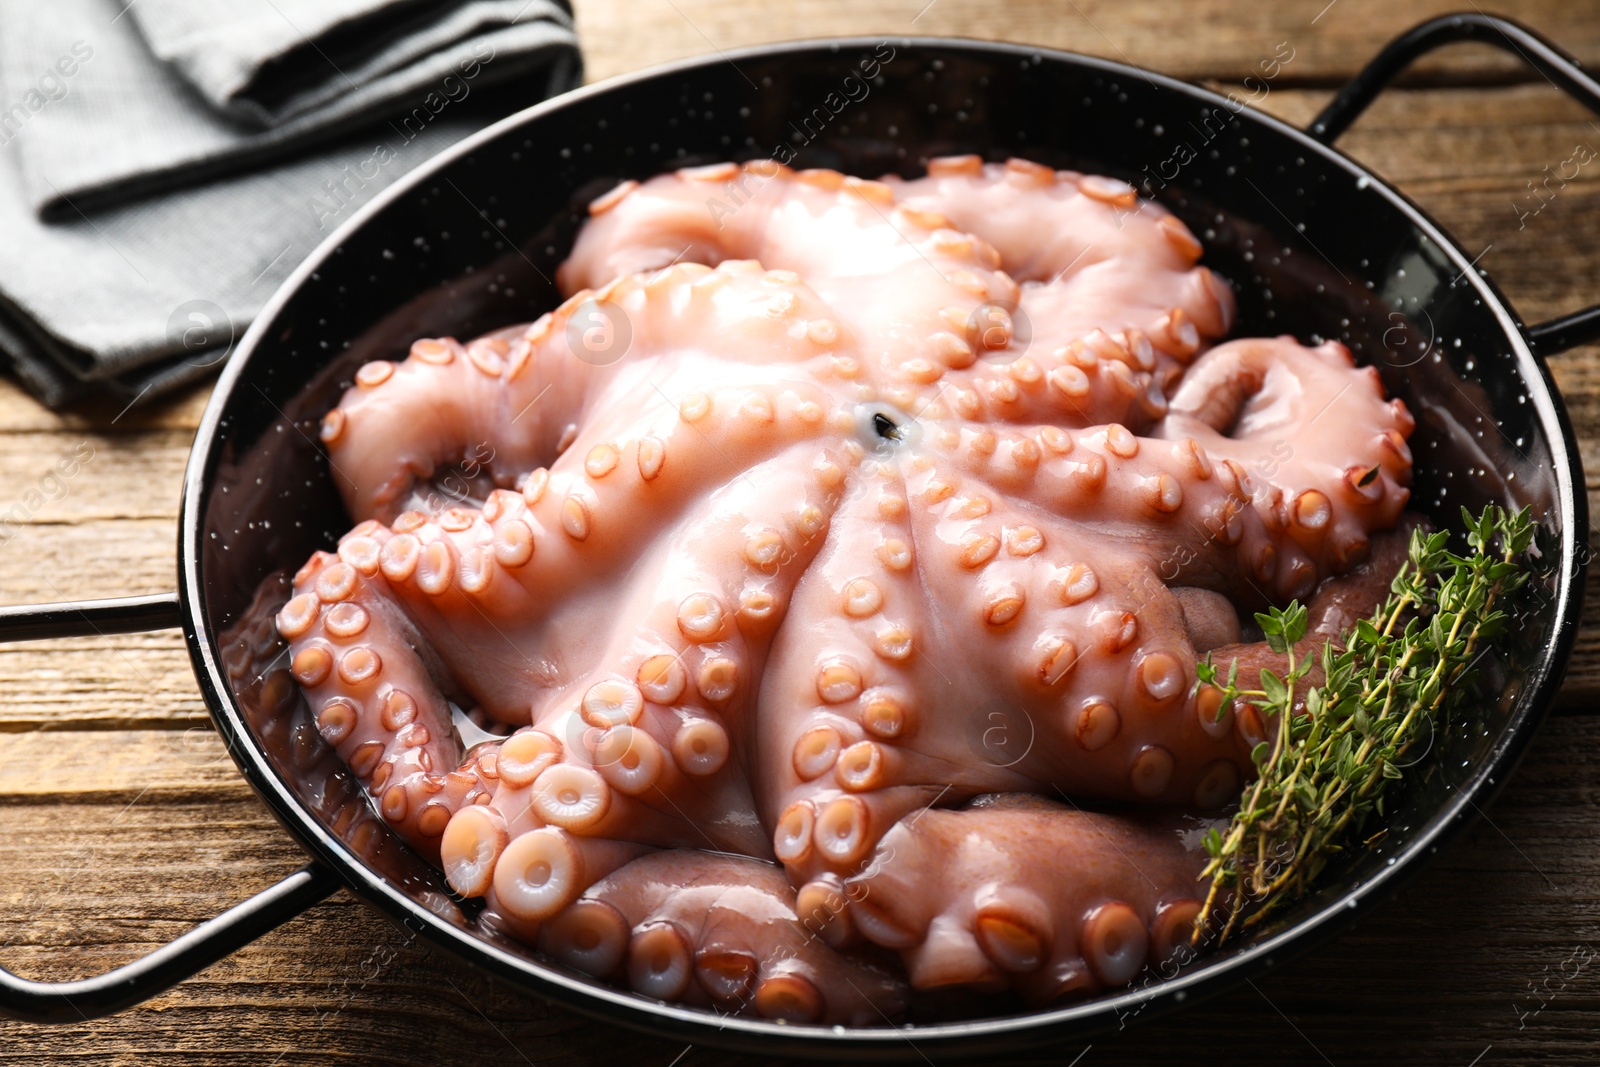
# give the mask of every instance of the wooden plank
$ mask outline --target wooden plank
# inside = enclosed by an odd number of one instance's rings
[[[1573,948],[1600,944],[1600,826],[1590,810],[1600,783],[1600,718],[1551,720],[1488,817],[1451,842],[1396,899],[1375,909],[1354,931],[1227,994],[1167,1018],[1129,1018],[1125,1027],[1008,1061],[1060,1067],[1093,1043],[1082,1063],[1190,1063],[1197,1048],[1213,1049],[1230,1062],[1321,1063],[1318,1051],[1334,1063],[1467,1063],[1493,1045],[1482,1063],[1589,1063],[1600,1018],[1600,960],[1573,974]],[[456,961],[411,942],[397,928],[342,895],[143,1007],[107,1020],[52,1029],[7,1023],[0,1065],[29,1064],[66,1049],[85,1063],[210,1064],[323,1063],[487,1064],[618,1062],[670,1064],[685,1046],[640,1037],[489,986]],[[204,799],[0,807],[0,940],[6,965],[34,977],[78,977],[124,962],[297,867],[300,855],[255,799],[221,789]],[[686,1066],[770,1062],[694,1048]],[[1536,1015],[1530,982],[1549,1003]]]
[[[0,646],[0,735],[33,731],[151,727],[178,728],[205,724],[209,717],[194,680],[187,653],[177,630],[163,633],[75,639],[33,646]]]
[[[60,430],[20,432],[0,437],[5,462],[0,471],[0,553],[9,553],[13,530],[27,524],[54,525],[130,519],[174,519],[179,508],[183,473],[193,435],[192,431],[177,429],[113,435],[74,432],[64,427]]]
[[[0,603],[21,604],[91,597],[152,594],[174,590],[176,579],[176,514],[154,518],[97,521],[80,524],[23,523],[13,528],[16,534],[0,546]],[[115,469],[109,455],[102,470],[109,475]]]
[[[7,871],[2,921],[9,926],[0,941],[11,951],[21,945],[94,947],[133,958],[238,898],[270,884],[304,861],[248,789],[198,800],[176,801],[147,794],[136,799],[54,806],[9,804],[4,810],[7,833],[0,843],[0,869]],[[118,923],[151,924],[130,941],[128,929],[98,929],[97,920],[114,915]],[[49,902],[40,912],[28,913],[29,898]],[[125,911],[108,913],[105,902],[115,899]]]
[[[177,797],[204,796],[237,799],[251,792],[227,752],[220,736],[209,724],[170,729],[116,729],[61,732],[46,729],[6,733],[0,743],[0,804],[110,803],[138,799],[158,803]]]
[[[22,430],[74,430],[106,432],[108,428],[132,431],[163,428],[192,429],[197,425],[210,391],[210,383],[204,382],[187,387],[171,397],[128,408],[123,400],[109,399],[89,401],[60,414],[42,407],[8,377],[0,377],[0,434]]]
[[[1591,564],[1586,576],[1584,608],[1581,617],[1581,627],[1567,671],[1557,705],[1567,713],[1600,714],[1596,701],[1600,693],[1600,569]],[[1595,507],[1591,500],[1591,511]]]
[[[1212,0],[1175,5],[1161,0],[1012,0],[1004,5],[981,0],[857,0],[844,7],[829,0],[804,0],[755,8],[739,0],[645,0],[636,3],[579,2],[574,5],[591,81],[664,61],[774,41],[838,34],[874,36],[953,35],[1021,42],[1091,54],[1186,78],[1214,77],[1238,80],[1250,75],[1284,43],[1294,50],[1284,75],[1300,83],[1335,84],[1351,76],[1389,40],[1425,18],[1468,8],[1453,0],[1292,0],[1284,3],[1241,5]],[[1589,62],[1600,56],[1600,26],[1587,5],[1551,0],[1521,0],[1515,15]],[[1485,81],[1525,76],[1519,62],[1482,46],[1459,46],[1423,63],[1418,71],[1434,79]]]
[[[1539,178],[1546,163],[1555,169],[1577,143],[1597,141],[1591,113],[1542,80],[1525,85],[1438,89],[1410,88],[1380,95],[1338,143],[1338,147],[1394,182],[1402,184],[1430,179],[1445,183],[1440,190],[1447,199],[1451,189],[1505,182],[1507,195],[1526,191],[1524,181]],[[1264,94],[1255,96],[1252,105],[1298,126],[1306,126],[1333,97],[1332,91],[1286,87],[1267,82]],[[1600,181],[1586,165],[1578,168],[1577,183]],[[1203,79],[1202,83],[1224,92],[1242,87]],[[1516,219],[1508,207],[1505,217],[1514,224]]]

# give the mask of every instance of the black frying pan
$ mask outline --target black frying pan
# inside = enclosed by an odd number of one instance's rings
[[[1329,146],[1391,78],[1422,52],[1469,38],[1515,52],[1568,93],[1600,112],[1600,86],[1569,57],[1515,23],[1475,13],[1432,20],[1393,42],[1303,131],[1193,86],[1117,63],[1014,45],[931,39],[840,40],[779,45],[675,64],[581,90],[499,122],[399,181],[330,238],[282,287],[241,342],[215,390],[194,444],[183,490],[178,594],[0,610],[0,638],[15,640],[183,626],[201,690],[239,768],[313,860],[289,878],[138,962],[97,978],[51,985],[0,974],[0,1015],[39,1021],[75,1021],[140,1003],[344,886],[433,944],[517,987],[608,1020],[699,1043],[836,1059],[993,1052],[1084,1031],[1218,991],[1334,931],[1412,871],[1503,782],[1553,700],[1577,630],[1588,522],[1576,443],[1544,358],[1600,335],[1600,307],[1528,328],[1454,240],[1393,188]],[[1439,758],[1392,813],[1388,839],[1357,857],[1300,906],[1173,977],[1056,1010],[918,1024],[914,1050],[901,1031],[785,1026],[646,1000],[569,972],[477,930],[441,878],[387,834],[321,744],[284,672],[269,614],[282,599],[282,576],[347,528],[315,430],[363,360],[397,356],[419,335],[473,334],[534,317],[560,300],[550,282],[590,199],[618,182],[693,163],[769,156],[783,143],[796,149],[795,165],[916,174],[927,156],[972,152],[1123,176],[1153,192],[1204,240],[1208,262],[1240,290],[1240,332],[1342,339],[1417,414],[1415,504],[1447,525],[1461,505],[1530,505],[1544,525],[1546,574],[1537,606],[1523,621],[1529,649],[1503,677],[1503,699],[1479,727],[1438,740]],[[836,113],[824,101],[873,58],[877,77]]]

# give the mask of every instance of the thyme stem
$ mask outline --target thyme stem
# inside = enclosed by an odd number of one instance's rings
[[[1297,648],[1307,632],[1307,610],[1297,603],[1256,616],[1270,649],[1284,656],[1284,675],[1262,669],[1260,690],[1237,689],[1238,663],[1232,664],[1224,680],[1210,660],[1199,665],[1200,684],[1221,687],[1224,705],[1246,701],[1279,726],[1272,742],[1260,742],[1251,754],[1260,775],[1242,790],[1239,806],[1225,831],[1211,830],[1205,842],[1210,858],[1200,877],[1211,880],[1191,939],[1198,946],[1226,897],[1227,920],[1217,940],[1224,943],[1237,927],[1253,927],[1278,907],[1302,896],[1331,858],[1356,844],[1370,815],[1382,816],[1389,785],[1406,776],[1398,762],[1435,731],[1473,691],[1478,660],[1507,630],[1506,602],[1530,577],[1522,562],[1537,529],[1527,510],[1512,512],[1492,505],[1476,518],[1463,509],[1468,551],[1462,556],[1448,550],[1450,534],[1413,532],[1406,564],[1394,578],[1386,602],[1335,642],[1324,642],[1313,654]],[[1324,681],[1308,688],[1300,683],[1319,662]]]

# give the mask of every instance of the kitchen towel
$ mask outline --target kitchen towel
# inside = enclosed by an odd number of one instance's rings
[[[52,407],[97,391],[143,401],[206,374],[224,359],[249,321],[293,267],[357,207],[414,166],[490,121],[577,84],[582,74],[569,8],[555,0],[125,0],[0,0],[0,350],[23,385]]]

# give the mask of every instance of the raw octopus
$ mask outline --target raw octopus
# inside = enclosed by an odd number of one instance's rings
[[[355,529],[304,565],[276,621],[318,725],[393,828],[493,924],[571,966],[651,996],[794,1021],[878,1025],[898,1016],[916,990],[953,986],[1047,1001],[1121,986],[1186,943],[1200,905],[1201,832],[1253,772],[1248,752],[1275,727],[1196,682],[1196,661],[1268,663],[1249,612],[1300,597],[1330,637],[1380,595],[1392,571],[1411,470],[1409,413],[1336,341],[1307,347],[1290,337],[1227,340],[1235,303],[1184,223],[1119,180],[958,156],[930,161],[925,178],[872,180],[763,162],[683,169],[600,196],[558,276],[567,301],[536,321],[473,340],[419,339],[403,361],[366,363],[321,432]],[[466,462],[472,494],[442,503],[430,485]],[[988,731],[996,716],[1023,733],[998,756]],[[462,749],[469,720],[503,734]]]

